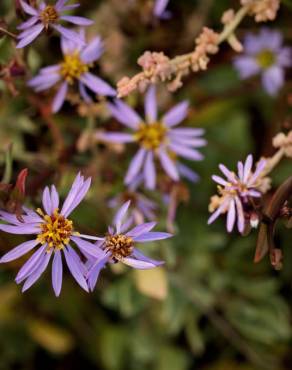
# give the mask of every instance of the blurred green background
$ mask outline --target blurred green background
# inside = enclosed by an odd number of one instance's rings
[[[219,54],[214,57],[207,72],[190,76],[179,91],[171,95],[163,85],[159,87],[159,108],[162,113],[176,102],[187,99],[191,102],[191,111],[185,124],[206,129],[207,146],[203,149],[205,160],[191,165],[199,174],[202,180],[197,184],[186,184],[190,192],[188,201],[180,205],[177,212],[176,233],[174,239],[144,246],[144,252],[166,260],[166,266],[148,271],[136,271],[116,265],[103,271],[95,292],[89,296],[78,287],[68,273],[65,277],[61,297],[57,299],[53,294],[49,270],[26,294],[12,280],[25,258],[0,267],[0,369],[29,369],[176,370],[200,369],[213,370],[292,370],[291,335],[291,295],[292,269],[291,232],[280,226],[276,233],[276,243],[284,252],[284,269],[279,272],[273,271],[267,258],[257,265],[253,264],[256,236],[256,230],[246,237],[226,233],[223,218],[207,227],[209,197],[217,190],[210,176],[218,171],[218,164],[223,163],[232,168],[250,152],[256,157],[273,154],[271,139],[291,117],[291,70],[287,74],[287,82],[277,99],[272,99],[263,92],[257,78],[242,83],[232,67],[234,52],[225,44]],[[25,86],[26,78],[36,73],[40,67],[56,63],[61,58],[58,37],[41,37],[23,53],[16,51],[9,37],[0,38],[0,57],[1,71],[16,57],[26,72],[26,77],[12,78],[18,95],[12,96],[4,80],[0,80],[0,141],[2,168],[5,149],[13,142],[14,179],[20,169],[27,167],[29,171],[27,205],[39,207],[42,186],[55,182],[64,197],[78,169],[93,177],[93,184],[86,200],[72,215],[80,231],[102,234],[113,216],[107,205],[108,198],[123,190],[123,176],[129,162],[130,147],[116,152],[91,140],[94,131],[115,127],[115,121],[109,118],[102,101],[90,108],[81,104],[73,107],[67,103],[61,113],[53,117],[46,115],[47,95],[37,96]],[[170,1],[169,7],[173,15],[169,21],[155,22],[151,15],[152,1],[83,0],[78,13],[94,19],[96,23],[87,30],[89,35],[100,34],[105,41],[105,52],[96,71],[114,85],[122,76],[137,73],[136,58],[146,50],[163,50],[169,57],[192,50],[196,36],[204,24],[219,31],[221,14],[230,7],[239,8],[239,1],[192,0]],[[292,36],[291,19],[292,1],[284,0],[276,22],[267,25],[283,32],[286,44],[291,45]],[[13,0],[0,0],[0,14],[12,32],[20,21],[15,15]],[[282,162],[273,174],[273,187],[277,186],[291,174],[291,161]],[[25,238],[0,233],[0,250],[2,255]],[[241,38],[248,31],[257,31],[262,26],[247,18],[237,32]],[[143,99],[138,93],[127,98],[128,103],[141,109]],[[159,230],[165,229],[165,207],[161,206],[159,214]],[[161,194],[147,194],[160,202]]]

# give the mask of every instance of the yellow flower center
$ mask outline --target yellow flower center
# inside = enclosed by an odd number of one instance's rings
[[[119,235],[108,235],[105,240],[106,246],[106,251],[110,251],[112,255],[113,259],[118,260],[124,257],[127,257],[132,254],[134,247],[132,238],[122,234],[117,234]]]
[[[54,6],[49,5],[41,12],[40,17],[42,21],[46,28],[48,28],[49,24],[52,23],[56,23],[59,17],[58,13],[54,7]]]
[[[135,134],[135,139],[139,142],[141,146],[148,150],[154,150],[158,148],[165,140],[166,139],[167,127],[161,122],[156,122],[151,124],[141,123],[139,128],[137,132]]]
[[[88,72],[89,66],[83,62],[80,58],[79,52],[77,51],[72,54],[68,55],[65,55],[64,60],[60,65],[60,73],[63,77],[69,84],[73,84],[73,83],[75,79],[79,79],[82,74]]]
[[[62,249],[69,243],[71,235],[73,234],[73,222],[67,219],[62,215],[59,214],[59,210],[57,208],[52,215],[47,215],[43,213],[41,209],[36,210],[44,219],[45,223],[40,224],[41,233],[37,235],[37,240],[42,244],[47,244],[48,248],[48,252],[53,249],[60,250]]]
[[[257,61],[261,68],[266,69],[272,66],[275,62],[275,55],[272,51],[268,49],[265,49],[258,53],[256,57]]]

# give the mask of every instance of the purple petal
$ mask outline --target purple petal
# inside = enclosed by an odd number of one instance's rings
[[[250,178],[247,184],[248,186],[252,186],[259,176],[264,169],[267,163],[268,162],[264,159],[261,159],[258,163],[256,167],[256,169],[252,176]]]
[[[292,48],[288,47],[284,47],[286,48],[282,48],[277,54],[277,64],[282,67],[291,67],[292,65]]]
[[[245,224],[245,220],[244,215],[242,204],[239,198],[237,197],[235,198],[237,213],[237,226],[240,233],[243,233]]]
[[[106,133],[101,136],[104,140],[115,143],[125,143],[134,142],[135,140],[133,135],[132,134],[122,133],[116,133],[108,132],[110,133]],[[100,138],[100,135],[99,136]]]
[[[223,186],[228,185],[227,181],[220,177],[221,176],[213,175],[212,178],[214,181]]]
[[[234,65],[238,72],[241,79],[245,79],[250,77],[259,73],[261,69],[256,60],[254,57],[246,56],[241,56],[234,59]]]
[[[238,169],[238,175],[240,180],[243,181],[244,171],[244,167],[242,162],[240,160],[240,163],[239,161],[237,165]]]
[[[122,258],[121,261],[122,262],[127,265],[132,267],[136,269],[149,269],[157,267],[155,264],[148,262],[140,260],[134,259],[135,258],[125,257],[127,258]]]
[[[246,183],[250,175],[253,162],[253,158],[251,154],[247,156],[247,158],[244,165],[243,176],[243,182]]]
[[[27,31],[30,31],[29,35],[26,36],[22,38],[16,46],[16,48],[22,48],[26,46],[30,43],[41,33],[44,28],[44,26],[43,24],[39,24],[33,27],[29,30]]]
[[[94,23],[93,21],[88,19],[84,17],[76,16],[68,16],[64,15],[66,16],[61,16],[60,19],[74,24],[76,25],[83,26],[88,26],[93,24]]]
[[[169,157],[167,153],[162,149],[161,149],[158,154],[159,156],[160,162],[162,166],[165,171],[174,181],[178,181],[179,179],[179,175],[178,170],[175,164]]]
[[[51,215],[52,213],[52,209],[51,198],[50,194],[49,189],[50,188],[46,187],[43,192],[42,201],[43,206],[45,211],[47,215]]]
[[[40,231],[39,225],[30,225],[32,224],[27,225],[23,224],[16,226],[15,226],[0,224],[0,230],[13,234],[21,234],[25,235],[32,234],[38,234]]]
[[[173,235],[168,233],[162,232],[147,232],[147,233],[139,235],[138,237],[134,237],[133,240],[136,242],[144,242],[160,240],[166,239],[172,237]]]
[[[103,50],[104,50],[102,41],[100,37],[95,37],[84,49],[81,53],[81,58],[86,64],[91,63],[99,59],[99,58],[103,52]]]
[[[129,166],[128,170],[126,174],[125,181],[126,184],[130,184],[132,181],[138,174],[142,166],[146,154],[146,150],[142,148],[140,148],[137,153],[136,153]]]
[[[20,2],[21,6],[26,13],[30,15],[34,16],[38,15],[38,11],[34,8],[32,7],[24,1],[22,0],[20,0]]]
[[[61,209],[61,214],[67,213],[69,208],[71,207],[72,203],[76,197],[84,183],[84,177],[79,173],[78,173],[75,179],[67,196],[63,204],[62,211]]]
[[[81,252],[85,251],[85,253],[93,257],[98,258],[100,257],[102,253],[101,250],[96,247],[96,245],[81,239],[80,237],[72,236],[71,235],[71,240],[76,243],[79,248],[81,251]]]
[[[157,105],[156,94],[156,90],[155,86],[151,85],[148,89],[145,98],[145,109],[146,121],[150,123],[153,122],[155,122],[157,119]]]
[[[54,98],[52,105],[52,111],[53,113],[57,113],[60,109],[64,103],[67,93],[68,89],[68,85],[67,82],[63,82]]]
[[[172,134],[177,135],[189,137],[195,137],[200,136],[204,134],[205,130],[200,128],[175,128],[171,130],[171,132]]]
[[[63,11],[64,9],[64,5],[69,1],[67,0],[58,0],[56,4],[55,5],[55,10],[56,8],[59,12],[60,10]]]
[[[27,20],[27,21],[20,24],[17,28],[17,29],[22,30],[24,30],[33,26],[39,19],[39,17],[37,16],[32,16],[32,17]]]
[[[226,198],[222,203],[217,209],[216,211],[212,213],[212,214],[209,218],[207,224],[208,222],[208,225],[214,222],[222,213],[224,211],[231,200],[231,198]]]
[[[166,8],[169,2],[169,0],[156,0],[154,5],[154,9],[153,11],[155,16],[159,18],[162,16],[165,11]]]
[[[144,223],[135,227],[128,232],[127,233],[126,235],[131,237],[135,237],[135,238],[139,236],[144,233],[146,233],[153,229],[155,227],[156,223],[157,222],[151,222],[147,223]]]
[[[77,42],[83,43],[84,44],[81,39],[79,34],[73,31],[69,30],[66,28],[60,25],[54,24],[50,25],[64,37],[70,40],[71,40],[76,43]]]
[[[188,101],[183,101],[172,108],[163,116],[162,120],[168,127],[172,127],[179,124],[181,122],[185,119],[188,113],[189,105]]]
[[[277,66],[273,66],[263,72],[262,77],[262,83],[266,91],[269,95],[274,96],[278,93],[279,89],[283,86],[284,82],[284,73],[282,68]]]
[[[41,257],[42,256],[46,254],[45,250],[46,252],[47,245],[44,245],[38,249],[26,262],[19,271],[15,279],[18,284],[30,274],[33,273],[34,270],[37,265],[39,260]]]
[[[84,73],[80,78],[81,81],[90,89],[97,94],[104,96],[114,96],[116,95],[116,91],[106,82],[100,78],[90,73]]]
[[[159,266],[164,264],[166,262],[162,261],[155,260],[151,258],[150,258],[142,253],[141,251],[136,248],[135,248],[133,252],[133,256],[137,259],[143,261],[151,263],[156,266]]]
[[[46,269],[50,260],[52,253],[46,253],[41,256],[38,266],[35,271],[31,274],[29,276],[25,282],[22,289],[22,292],[24,292],[30,288],[40,277],[42,274]]]
[[[234,173],[231,172],[227,167],[222,164],[221,165],[220,163],[219,168],[221,171],[227,178],[230,182],[234,182],[236,180],[235,177]]]
[[[53,261],[52,266],[52,283],[55,294],[58,297],[60,295],[62,284],[63,271],[62,258],[61,251],[57,250],[55,252]]]
[[[58,207],[59,209],[59,195],[57,191],[55,186],[53,184],[51,187],[51,210],[52,214]]]
[[[199,175],[188,167],[181,163],[177,162],[177,166],[179,174],[183,177],[194,183],[198,181],[200,179]]]
[[[116,227],[116,231],[118,235],[120,232],[121,226],[131,203],[131,201],[128,201],[122,205],[116,214],[114,218],[114,223]]]
[[[128,105],[126,104],[122,101],[118,99],[115,99],[115,104],[108,103],[108,107],[111,113],[118,121],[122,123],[128,127],[135,129],[139,129],[139,123],[143,122],[142,121],[141,117]]]
[[[94,289],[101,270],[104,268],[106,263],[107,263],[110,256],[110,254],[103,254],[103,257],[99,258],[91,269],[88,276],[88,283],[90,291],[93,291]]]
[[[34,248],[38,243],[38,241],[36,240],[32,240],[23,243],[13,249],[7,253],[0,259],[0,263],[6,263],[14,260],[22,256]]]
[[[235,221],[236,214],[235,211],[235,204],[233,198],[229,204],[229,207],[227,215],[227,231],[230,232],[234,229],[233,228]]]
[[[73,4],[62,7],[62,12],[65,11],[72,10],[77,8],[81,5],[78,3],[77,4]],[[56,7],[57,9],[57,6]]]
[[[146,156],[144,167],[144,176],[146,188],[151,189],[155,189],[156,181],[156,175],[154,163],[153,152],[151,151],[149,151]]]
[[[174,152],[187,159],[194,160],[196,161],[201,160],[204,158],[202,154],[196,150],[191,148],[173,143],[172,143],[168,145]]]
[[[92,103],[92,100],[89,94],[88,94],[84,85],[80,80],[79,83],[79,91],[82,98],[85,102],[89,104]]]
[[[170,138],[173,143],[184,146],[202,147],[206,145],[207,143],[207,141],[205,139],[201,138],[191,138],[183,137],[176,135],[172,135],[170,131],[169,136]]]
[[[76,194],[70,205],[62,214],[66,217],[71,213],[73,212],[73,211],[80,203],[84,198],[86,195],[90,187],[91,183],[91,178],[88,178],[82,185],[79,189],[79,190]]]
[[[70,246],[66,246],[68,247],[64,248],[64,253],[67,265],[72,275],[75,279],[78,284],[86,291],[88,292],[88,286],[82,272],[83,268],[80,264],[78,264],[76,260],[72,254],[72,249]]]

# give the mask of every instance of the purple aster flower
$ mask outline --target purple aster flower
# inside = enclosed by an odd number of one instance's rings
[[[163,261],[157,261],[146,256],[139,250],[135,247],[135,243],[141,243],[165,239],[171,237],[171,234],[162,232],[153,232],[151,231],[156,224],[155,222],[143,223],[127,231],[130,226],[131,220],[127,219],[126,216],[130,204],[129,200],[119,209],[114,218],[114,227],[109,227],[107,235],[99,240],[96,245],[98,250],[100,251],[100,256],[93,262],[91,257],[89,263],[91,266],[88,276],[88,285],[91,291],[93,290],[96,284],[101,269],[108,263],[115,263],[119,261],[136,269],[150,269],[163,264]]]
[[[240,233],[243,233],[245,225],[245,210],[248,206],[251,198],[258,198],[262,196],[261,192],[257,190],[261,183],[261,176],[266,165],[266,160],[263,159],[259,161],[254,172],[252,172],[253,160],[252,154],[248,156],[244,164],[242,162],[238,162],[238,175],[237,175],[229,170],[222,164],[219,165],[220,170],[225,175],[226,180],[219,176],[213,174],[212,179],[218,184],[218,190],[221,198],[218,198],[216,210],[211,216],[208,221],[209,225],[222,214],[227,212],[227,231],[232,232],[234,225],[237,217],[237,226]]]
[[[165,10],[169,2],[169,0],[156,0],[154,6],[153,13],[157,18],[166,19],[170,17],[170,12]]]
[[[158,159],[162,167],[169,177],[175,181],[179,180],[179,173],[183,170],[187,171],[189,175],[196,176],[191,170],[177,162],[177,156],[192,160],[203,160],[203,155],[194,148],[205,146],[207,141],[200,137],[205,132],[201,129],[189,128],[179,128],[175,127],[186,117],[188,110],[188,103],[184,101],[178,104],[171,109],[160,119],[158,119],[156,93],[155,87],[151,86],[146,93],[145,102],[145,113],[146,117],[145,121],[130,107],[122,101],[116,99],[114,104],[108,104],[109,108],[113,116],[120,122],[132,130],[132,133],[107,133],[102,137],[109,142],[121,143],[136,142],[140,147],[138,151],[131,162],[125,178],[125,184],[130,185],[138,175],[143,174],[146,187],[150,189],[154,189],[156,185],[156,180],[155,159]]]
[[[244,41],[244,46],[245,54],[241,56],[236,57],[234,61],[234,66],[238,71],[241,78],[245,79],[251,76],[261,74],[262,84],[268,94],[274,96],[284,84],[284,69],[292,65],[292,49],[288,47],[283,47],[283,37],[281,33],[276,31],[270,30],[263,27],[258,35],[248,33]]]
[[[80,26],[88,26],[92,24],[92,21],[84,17],[76,16],[63,15],[63,12],[79,7],[79,4],[65,5],[69,0],[58,0],[55,5],[47,5],[43,0],[36,9],[23,0],[19,1],[25,13],[31,16],[27,21],[19,25],[18,29],[22,31],[18,36],[19,42],[16,47],[18,48],[22,48],[29,44],[44,30],[51,28],[57,31],[63,36],[74,41],[80,37],[76,32],[64,28],[60,23],[60,21],[65,21]]]
[[[80,93],[82,97],[86,102],[90,102],[91,98],[86,90],[87,88],[97,94],[104,96],[112,96],[116,95],[115,90],[107,83],[105,81],[89,72],[92,63],[99,59],[99,58],[103,52],[103,45],[100,37],[97,37],[87,44],[85,44],[85,38],[84,31],[81,29],[80,34],[81,41],[75,40],[74,42],[63,37],[61,39],[61,46],[64,57],[63,61],[59,64],[47,67],[41,69],[38,75],[30,80],[27,84],[38,92],[48,89],[58,83],[61,83],[52,104],[52,111],[55,113],[59,111],[65,100],[68,90],[73,84],[78,83]]]
[[[131,221],[131,223],[138,225],[145,222],[145,220],[150,221],[154,221],[156,218],[155,213],[157,208],[157,204],[152,200],[148,198],[142,193],[138,191],[138,187],[140,186],[143,181],[143,176],[138,176],[128,187],[125,191],[119,194],[113,198],[109,200],[109,207],[114,208],[118,208],[127,201],[131,201],[129,212],[129,218]]]
[[[40,277],[47,267],[51,258],[53,259],[52,264],[52,284],[56,296],[59,296],[61,291],[63,270],[62,258],[65,258],[66,263],[71,273],[77,282],[84,290],[88,291],[88,286],[85,277],[86,271],[79,255],[70,245],[73,242],[84,255],[97,258],[99,255],[94,245],[82,239],[89,236],[81,235],[75,230],[72,222],[68,217],[84,198],[90,186],[91,179],[84,180],[84,177],[78,174],[59,212],[59,196],[54,184],[50,189],[46,187],[43,193],[42,202],[44,210],[38,209],[35,211],[25,208],[22,216],[23,222],[20,222],[15,215],[0,210],[0,218],[9,224],[0,224],[0,230],[13,234],[35,235],[32,240],[24,242],[3,256],[0,261],[2,263],[10,262],[33,250],[35,251],[19,271],[16,277],[17,284],[24,282],[23,288],[23,292],[30,288]]]

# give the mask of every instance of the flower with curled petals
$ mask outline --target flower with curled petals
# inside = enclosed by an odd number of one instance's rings
[[[91,65],[100,57],[103,52],[103,45],[100,37],[96,37],[86,45],[85,40],[84,30],[80,30],[80,36],[81,41],[72,41],[62,37],[61,42],[61,46],[63,54],[63,61],[59,64],[47,67],[41,69],[38,75],[31,79],[27,84],[37,92],[44,91],[59,83],[61,83],[52,104],[52,111],[55,113],[60,110],[66,98],[69,88],[76,84],[78,85],[80,94],[84,101],[91,102],[91,98],[86,90],[88,89],[101,96],[112,96],[117,95],[115,91],[110,85],[100,78],[90,72]]]
[[[255,75],[261,75],[262,84],[266,92],[271,96],[275,96],[283,85],[284,83],[284,69],[292,66],[292,49],[288,47],[283,47],[283,35],[279,32],[263,27],[258,35],[248,33],[244,40],[244,54],[235,58],[234,61],[234,65],[238,72],[239,72],[240,78],[245,79]]]
[[[25,13],[31,16],[28,20],[19,25],[18,28],[21,32],[18,36],[19,41],[16,47],[18,48],[22,48],[26,46],[36,39],[41,32],[50,28],[54,29],[63,36],[73,41],[79,40],[79,35],[75,32],[64,27],[59,22],[64,21],[80,26],[90,26],[93,22],[86,18],[78,16],[63,15],[63,12],[77,8],[80,4],[65,5],[69,0],[58,0],[55,5],[47,5],[43,0],[37,8],[32,7],[25,0],[20,0],[21,6]]]
[[[242,162],[238,162],[238,175],[237,175],[229,170],[222,164],[218,165],[221,171],[226,177],[226,179],[213,174],[212,179],[218,184],[218,190],[220,197],[216,196],[212,198],[216,200],[216,206],[214,203],[212,209],[213,213],[208,220],[208,224],[210,224],[216,220],[222,213],[227,213],[227,231],[232,232],[237,217],[237,227],[239,232],[243,233],[245,226],[245,210],[252,198],[259,198],[262,194],[259,190],[261,183],[261,175],[266,165],[266,160],[263,159],[259,161],[254,172],[252,172],[253,160],[252,154],[248,156],[244,164]]]
[[[121,123],[133,131],[130,133],[107,133],[103,134],[103,139],[110,142],[117,143],[125,143],[134,142],[138,144],[139,149],[133,158],[130,164],[124,180],[126,185],[132,184],[136,177],[142,174],[146,188],[151,189],[155,189],[157,171],[155,166],[156,158],[160,163],[161,167],[172,180],[178,181],[182,172],[185,177],[196,179],[197,175],[191,170],[177,160],[178,156],[195,161],[202,160],[203,156],[196,148],[206,145],[206,140],[200,137],[204,133],[204,129],[194,128],[177,128],[176,126],[187,116],[188,108],[188,103],[184,101],[178,104],[171,109],[159,119],[157,109],[156,89],[152,85],[148,90],[145,97],[145,121],[129,106],[120,100],[115,100],[114,104],[108,104],[110,110],[113,116]]]
[[[93,290],[95,286],[101,270],[108,263],[112,263],[121,262],[136,269],[150,269],[158,266],[164,263],[163,261],[158,261],[145,256],[140,250],[136,248],[136,243],[141,243],[166,239],[171,237],[171,234],[163,232],[155,232],[151,231],[157,223],[151,222],[141,224],[129,230],[133,219],[126,217],[127,212],[130,205],[130,200],[121,206],[114,218],[114,226],[108,228],[108,233],[96,243],[96,248],[100,251],[100,256],[95,260],[91,257],[90,257],[88,266],[90,266],[88,277],[88,285],[90,290]]]
[[[56,297],[60,294],[62,285],[63,267],[62,259],[65,258],[66,263],[71,273],[77,282],[84,290],[88,291],[88,286],[85,277],[86,271],[85,266],[81,260],[80,255],[69,245],[73,242],[78,248],[79,252],[87,257],[89,255],[93,258],[97,258],[99,255],[94,245],[84,240],[87,236],[81,235],[75,230],[73,222],[68,217],[84,198],[91,184],[91,179],[84,180],[84,177],[78,174],[65,200],[61,209],[59,211],[59,195],[54,185],[44,188],[42,199],[43,210],[39,209],[35,211],[25,208],[22,217],[23,222],[19,221],[15,215],[0,210],[0,219],[8,224],[0,224],[0,230],[13,234],[34,235],[33,239],[25,242],[19,245],[7,253],[0,259],[0,263],[6,263],[14,260],[29,252],[34,251],[33,253],[19,271],[16,277],[16,284],[24,283],[22,290],[23,292],[30,288],[40,277],[47,267],[52,258],[52,284]]]

